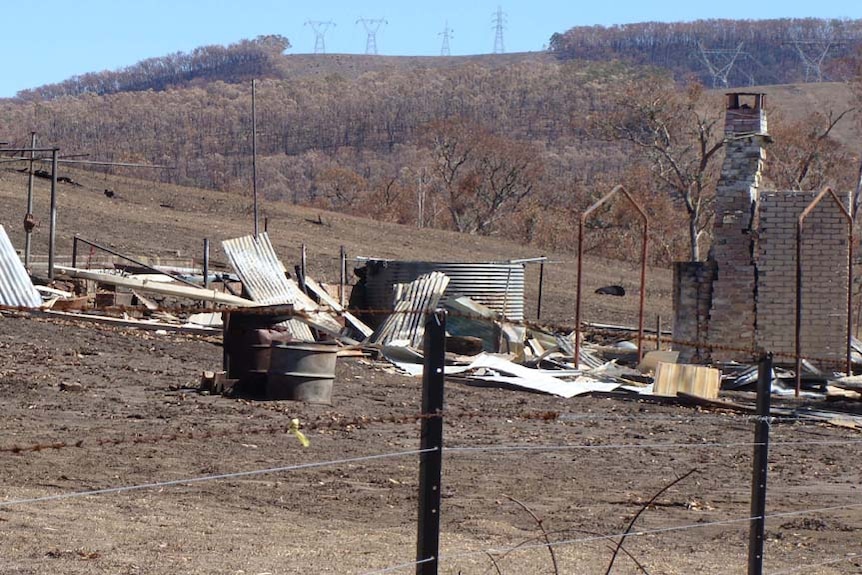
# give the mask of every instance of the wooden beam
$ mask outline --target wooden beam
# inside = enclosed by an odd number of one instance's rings
[[[134,279],[62,266],[55,266],[55,273],[59,276],[86,279],[105,284],[125,287],[142,291],[177,297],[187,298],[192,300],[207,301],[237,307],[254,307],[260,304],[247,299],[208,289],[143,280]]]

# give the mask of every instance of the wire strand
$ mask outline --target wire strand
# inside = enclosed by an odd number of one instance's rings
[[[191,478],[150,483],[59,494],[47,496],[7,501],[0,502],[0,508],[26,504],[60,500],[107,494],[112,494],[137,490],[168,487],[192,483],[198,483],[211,481],[285,472],[336,465],[362,462],[388,458],[416,455],[435,451],[439,448],[434,448],[395,452],[335,460],[323,462],[316,462],[271,468],[228,473],[203,476]]]
[[[818,567],[837,564],[856,559],[862,558],[862,554],[854,553],[849,554],[849,555],[839,558],[832,559],[818,563],[805,565],[800,567],[795,567],[788,569],[778,571],[770,572],[769,575],[788,575],[794,573],[807,572],[814,567]]]

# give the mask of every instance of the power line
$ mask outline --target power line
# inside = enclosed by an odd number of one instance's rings
[[[372,19],[360,17],[356,22],[357,24],[362,23],[367,33],[366,47],[365,54],[370,55],[378,55],[376,36],[380,28],[388,23],[384,18]]]
[[[441,56],[451,56],[449,40],[453,37],[453,30],[448,27],[448,21],[446,21],[443,32],[439,33],[438,35],[443,37],[441,51]]]
[[[506,16],[501,6],[498,6],[496,13],[494,13],[492,22],[495,30],[495,35],[493,53],[496,54],[500,54],[505,53],[505,49],[503,33],[505,28],[506,20]]]
[[[706,66],[713,78],[713,88],[719,87],[719,82],[722,87],[728,87],[728,77],[734,66],[739,56],[743,54],[742,49],[744,43],[740,42],[735,49],[706,49],[701,42],[697,42],[699,56]]]
[[[818,41],[807,41],[797,40],[791,42],[800,58],[803,65],[805,77],[805,82],[809,82],[811,77],[816,78],[816,82],[822,82],[823,78],[822,71],[822,64],[831,48],[842,43],[839,41],[830,40]]]
[[[323,21],[307,20],[304,25],[311,27],[315,34],[315,39],[314,54],[326,54],[325,43],[325,35],[329,28],[334,27],[336,24],[332,21]]]

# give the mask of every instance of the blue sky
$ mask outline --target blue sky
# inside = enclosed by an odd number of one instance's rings
[[[543,50],[552,34],[579,25],[607,25],[646,21],[684,21],[708,18],[745,18],[754,19],[792,17],[862,18],[861,0],[820,0],[816,2],[793,0],[700,1],[696,0],[653,2],[629,0],[604,1],[548,0],[515,1],[479,0],[430,0],[419,3],[393,0],[333,1],[250,0],[42,0],[37,3],[4,1],[0,34],[5,49],[0,65],[0,97],[10,97],[20,90],[63,80],[73,75],[123,67],[143,59],[211,44],[227,44],[264,34],[280,34],[289,38],[293,46],[287,53],[313,53],[315,36],[310,27],[302,25],[309,20],[336,22],[325,36],[327,53],[365,53],[366,33],[357,18],[385,18],[388,23],[377,34],[378,53],[388,55],[439,55],[446,21],[454,32],[449,44],[452,55],[491,53],[494,45],[493,17],[499,4],[506,17],[504,40],[506,52]]]

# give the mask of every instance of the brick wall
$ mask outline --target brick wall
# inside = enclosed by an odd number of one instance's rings
[[[805,220],[802,247],[802,268],[803,302],[801,348],[804,356],[843,359],[846,352],[847,284],[848,262],[847,224],[838,206],[827,195]],[[763,191],[760,198],[760,221],[757,259],[758,279],[757,304],[757,342],[763,349],[777,353],[795,354],[796,282],[796,238],[798,217],[816,196],[816,192]],[[789,357],[777,357],[782,363],[794,363]]]
[[[679,342],[707,343],[708,339],[709,316],[712,299],[712,285],[715,272],[714,262],[676,262],[674,266],[673,285],[673,300],[674,318],[672,338],[674,342],[673,349],[680,352],[679,361],[683,363],[703,363],[708,361],[710,357],[709,350],[699,345],[684,345]]]

